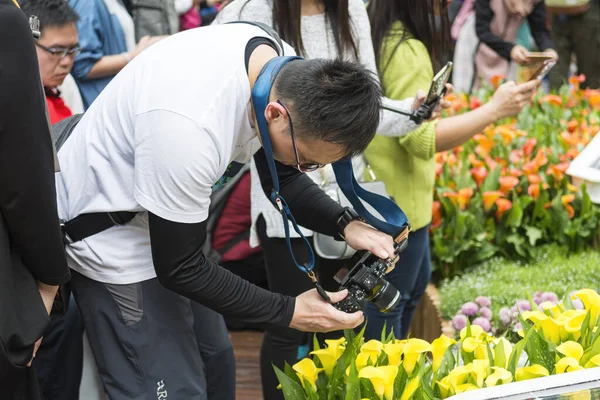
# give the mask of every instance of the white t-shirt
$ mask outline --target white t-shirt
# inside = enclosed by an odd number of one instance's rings
[[[247,42],[254,37],[269,37],[262,29],[244,23],[195,29],[176,34],[152,46],[129,63],[108,85],[91,106],[59,152],[61,171],[56,180],[60,219],[69,220],[83,213],[126,211],[141,212],[127,225],[113,227],[66,247],[70,267],[90,278],[104,283],[125,284],[147,280],[156,277],[152,261],[146,210],[173,222],[198,223],[207,219],[212,187],[223,175],[232,161],[246,163],[261,146],[250,123],[251,107],[251,92],[245,65],[244,55]],[[294,54],[290,46],[286,46],[286,55]]]

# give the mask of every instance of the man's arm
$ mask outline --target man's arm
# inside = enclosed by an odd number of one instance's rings
[[[0,98],[0,210],[7,223],[13,244],[35,279],[43,283],[56,286],[66,282],[70,277],[64,251],[57,212],[54,172],[54,157],[50,134],[45,112],[45,105],[32,34],[24,14],[9,2],[0,6],[0,54],[7,55],[0,58],[0,86],[3,94]]]
[[[285,200],[298,224],[309,229],[334,237],[340,237],[337,225],[337,221],[345,209],[325,193],[305,174],[301,173],[293,167],[284,165],[276,161],[276,166],[280,183],[280,194]],[[263,189],[269,200],[273,186],[264,151],[262,148],[255,154],[254,159]]]

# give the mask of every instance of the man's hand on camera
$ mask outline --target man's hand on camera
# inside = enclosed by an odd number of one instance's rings
[[[317,293],[315,288],[296,297],[294,313],[290,327],[301,331],[312,332],[326,332],[338,330],[354,328],[362,323],[364,319],[362,311],[349,314],[338,310],[328,303]],[[336,293],[327,292],[330,298],[332,303],[336,303],[344,299],[348,294],[347,289]]]
[[[349,246],[357,250],[367,250],[382,259],[387,259],[394,256],[394,243],[392,237],[375,229],[369,225],[358,220],[354,220],[349,223],[344,230],[343,235]]]

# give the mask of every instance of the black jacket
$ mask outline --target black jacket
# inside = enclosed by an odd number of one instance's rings
[[[36,285],[36,280],[53,286],[65,283],[70,277],[62,243],[56,207],[56,196],[54,174],[54,157],[33,38],[27,19],[11,0],[0,0],[0,393],[7,399],[32,399],[35,381],[32,377],[32,370],[24,367],[31,357],[35,341],[41,336],[49,321]]]

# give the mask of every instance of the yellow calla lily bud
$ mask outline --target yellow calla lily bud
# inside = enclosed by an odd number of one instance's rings
[[[579,362],[583,355],[584,351],[583,347],[578,343],[573,341],[567,341],[556,348],[556,350],[566,357],[572,358]]]
[[[404,363],[403,361],[404,369],[410,377],[413,373],[415,367],[419,359],[423,353],[431,351],[431,345],[427,341],[420,339],[409,339],[406,344],[403,351],[404,357]]]
[[[517,381],[522,381],[530,379],[539,378],[539,377],[548,376],[549,374],[548,370],[544,367],[535,363],[534,365],[517,369],[515,376]]]
[[[434,373],[438,371],[442,363],[444,355],[450,346],[456,344],[456,341],[444,335],[442,335],[433,341],[431,345],[433,360],[432,365]]]
[[[309,354],[316,355],[323,366],[324,369],[327,376],[331,375],[338,359],[343,353],[345,349],[345,338],[341,338],[336,340],[324,340],[328,347],[318,350],[313,351]]]
[[[471,367],[465,366],[459,366],[452,370],[447,377],[449,385],[455,393],[458,386],[465,383],[469,377],[471,373]]]
[[[600,367],[600,354],[594,356],[586,363],[585,368],[591,368]]]
[[[387,365],[389,366],[385,366],[377,367],[383,372],[384,388],[384,396],[386,400],[393,400],[394,390],[394,383],[396,376],[398,372],[398,366],[391,366]]]
[[[482,388],[484,381],[487,376],[487,369],[489,365],[489,360],[485,359],[486,360],[480,359],[476,359],[470,364],[471,370],[471,374],[475,381],[478,388]]]
[[[507,370],[503,368],[497,367],[492,367],[493,373],[488,376],[485,381],[486,387],[490,387],[502,384],[506,384],[512,382],[513,378],[512,374]]]
[[[448,375],[441,380],[436,382],[440,390],[440,394],[442,398],[443,399],[447,398],[455,394],[448,381]]]
[[[392,365],[399,366],[401,361],[401,356],[405,347],[405,343],[399,342],[397,343],[388,343],[384,345],[383,350],[387,354],[388,358],[388,365]]]
[[[293,369],[297,374],[303,384],[303,386],[305,381],[309,382],[316,390],[316,382],[319,372],[323,370],[321,368],[317,368],[312,360],[308,358],[304,358],[297,363],[292,366]]]
[[[367,366],[362,369],[359,373],[359,378],[365,378],[369,380],[372,384],[375,391],[380,399],[383,399],[385,389],[384,380],[384,373],[381,369],[371,366]]]
[[[410,400],[418,388],[420,383],[419,379],[415,377],[415,378],[411,379],[405,387],[405,388],[400,399],[401,400]]]
[[[563,373],[576,371],[584,369],[584,368],[580,366],[578,360],[572,357],[564,357],[555,364],[556,374],[561,374]]]
[[[596,291],[589,289],[583,289],[576,292],[572,297],[573,299],[578,298],[583,302],[585,308],[590,314],[590,323],[589,328],[592,329],[597,325],[598,318],[600,317],[600,295]]]

